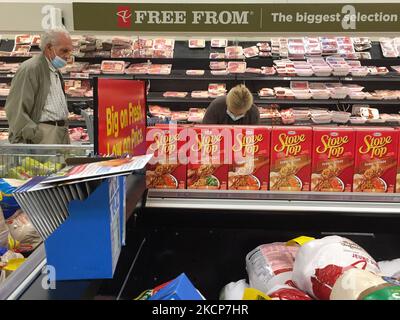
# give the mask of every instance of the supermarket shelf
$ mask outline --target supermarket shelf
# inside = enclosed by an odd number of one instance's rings
[[[339,100],[339,103],[344,104],[355,104],[374,105],[400,105],[400,100],[396,99],[390,100],[374,100],[360,99],[362,100],[354,99],[342,99],[344,100]]]
[[[90,74],[88,78],[71,77],[69,74],[63,75],[63,80],[92,80],[96,77],[103,78],[139,79],[167,79],[182,80],[180,79],[189,80],[225,80],[248,81],[303,81],[326,82],[400,82],[400,73],[392,72],[386,75],[376,76],[368,75],[364,77],[354,77],[350,76],[342,77],[336,77],[334,76],[326,77],[308,76],[310,77],[294,76],[280,76],[276,75],[270,76],[259,74],[243,73],[239,74],[217,75],[212,75],[210,70],[205,70],[205,75],[197,76],[186,75],[186,70],[172,70],[170,75],[150,74]],[[9,80],[13,78],[15,74],[0,74],[0,80]]]
[[[225,75],[212,75],[210,70],[205,70],[204,75],[198,76],[186,75],[186,70],[172,70],[170,75],[151,75],[147,74],[143,75],[135,75],[134,78],[140,80],[140,79],[151,80],[163,80],[167,79],[176,80],[206,80],[213,81],[217,80],[222,81],[228,81],[237,80],[237,76],[233,74]]]
[[[309,192],[269,192],[247,191],[225,191],[221,190],[215,191],[183,190],[179,191],[173,190],[149,190],[146,203],[146,207],[153,208],[184,208],[210,210],[260,211],[293,212],[348,213],[371,214],[400,214],[400,195],[392,194],[331,193]]]
[[[300,105],[335,105],[339,104],[338,100],[332,99],[264,99],[257,97],[259,96],[254,96],[254,103],[259,104],[279,104]]]
[[[201,103],[199,104],[209,103],[214,100],[212,99],[214,98],[200,98],[202,99],[192,98],[190,95],[190,91],[187,96],[188,97],[182,98],[174,98],[176,97],[167,98],[163,97],[163,93],[161,92],[150,92],[147,97],[147,102],[150,103],[185,103],[196,104]]]
[[[277,76],[279,75],[268,76],[256,74],[252,74],[247,73],[243,74],[238,74],[237,76],[237,80],[246,81],[323,81],[336,82],[340,81],[340,77],[322,77],[312,76],[308,77],[294,76]]]

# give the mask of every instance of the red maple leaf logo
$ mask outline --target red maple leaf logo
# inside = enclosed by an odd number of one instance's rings
[[[131,26],[131,19],[132,15],[131,8],[128,6],[118,6],[117,12],[116,14],[118,17],[118,27],[123,28],[130,28]]]

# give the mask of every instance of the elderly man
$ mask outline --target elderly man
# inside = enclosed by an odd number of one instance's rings
[[[15,76],[12,81],[10,93],[7,99],[5,108],[9,125],[9,139],[11,143],[46,144],[70,144],[67,124],[68,114],[68,108],[65,96],[63,79],[58,69],[64,67],[71,54],[73,48],[71,39],[69,33],[64,29],[54,29],[45,32],[41,38],[41,54],[30,59],[22,63]]]

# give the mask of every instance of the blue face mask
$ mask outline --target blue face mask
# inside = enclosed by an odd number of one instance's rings
[[[53,51],[55,55],[55,56],[51,61],[52,65],[57,69],[60,69],[64,67],[67,63],[65,60],[55,54],[55,53],[54,49]]]
[[[245,116],[244,114],[242,115],[236,116],[231,112],[227,109],[227,113],[233,121],[236,121],[244,117]]]

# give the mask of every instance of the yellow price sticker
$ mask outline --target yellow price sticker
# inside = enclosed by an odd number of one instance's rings
[[[301,246],[310,241],[315,240],[315,238],[306,236],[302,236],[298,237],[288,241],[286,244],[288,246],[289,246],[297,244]]]
[[[242,300],[272,300],[269,296],[262,292],[256,289],[252,288],[246,288],[244,291],[243,297]]]

